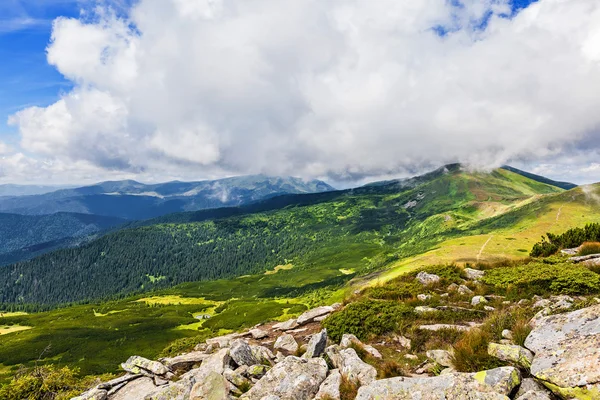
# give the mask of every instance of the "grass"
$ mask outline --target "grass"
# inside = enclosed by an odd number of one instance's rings
[[[578,255],[583,256],[595,254],[600,254],[600,242],[586,242],[581,245]]]
[[[6,335],[11,333],[23,331],[28,330],[33,328],[30,326],[10,325],[6,325],[4,326],[0,325],[0,335]]]

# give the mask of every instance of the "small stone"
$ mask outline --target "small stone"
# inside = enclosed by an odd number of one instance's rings
[[[251,383],[250,381],[241,374],[236,371],[232,370],[228,367],[223,373],[224,378],[228,380],[229,382],[237,387],[239,387],[243,385],[250,385]]]
[[[421,314],[434,312],[438,312],[439,311],[435,308],[427,306],[416,306],[414,310],[417,314]]]
[[[323,329],[322,331],[316,334],[312,335],[312,336],[307,346],[307,349],[302,358],[309,358],[318,357],[322,355],[327,345],[327,330]]]
[[[418,360],[418,356],[411,354],[406,354],[405,353],[404,358],[411,360]]]
[[[249,332],[253,339],[258,340],[265,338],[269,336],[268,333],[260,329],[256,328],[249,331]]]
[[[73,398],[70,400],[106,400],[108,397],[108,393],[106,390],[98,389],[95,388],[88,391],[79,396]]]
[[[138,374],[146,372],[157,375],[164,375],[169,371],[166,366],[161,363],[156,361],[152,361],[142,357],[138,356],[131,356],[126,362],[121,364],[121,366],[124,370],[133,374]]]
[[[261,364],[259,364],[248,367],[247,372],[248,376],[254,377],[256,378],[260,378],[266,374],[266,373],[270,368],[266,366]]]
[[[495,343],[488,343],[488,354],[501,360],[513,363],[526,369],[530,368],[534,357],[532,352],[518,345],[506,345]]]
[[[529,300],[527,299],[522,299],[517,302],[518,307],[519,306],[523,306],[529,304]]]
[[[504,329],[501,334],[502,338],[510,340],[513,340],[513,335],[511,331],[507,329]]]
[[[487,301],[484,296],[474,296],[471,301],[471,305],[474,306],[476,306],[480,304],[487,303]]]
[[[243,365],[254,365],[260,363],[254,355],[250,346],[244,340],[240,339],[235,339],[231,344],[230,355],[233,360],[238,366]]]
[[[466,286],[464,285],[460,285],[457,290],[459,294],[464,295],[470,295],[474,293],[473,291]]]
[[[406,349],[410,349],[412,344],[411,340],[410,339],[403,336],[394,336],[394,341],[395,341],[402,347]]]
[[[427,273],[423,271],[417,274],[416,279],[418,282],[424,285],[428,285],[439,282],[441,278],[437,275]]]
[[[321,306],[323,307],[318,307],[311,310],[305,312],[298,317],[297,320],[298,325],[303,325],[307,323],[312,322],[315,318],[320,316],[327,315],[335,311],[333,307],[329,306]]]
[[[441,366],[448,367],[453,367],[452,360],[452,354],[445,350],[430,350],[426,352],[427,357],[431,359]]]
[[[485,272],[483,271],[470,268],[465,268],[464,271],[466,278],[470,280],[478,280],[482,278],[485,274]]]
[[[459,287],[460,286],[455,283],[453,283],[451,284],[447,287],[448,292],[449,291],[450,292],[458,290]]]
[[[496,309],[494,307],[485,305],[484,308],[485,311],[495,311]]]
[[[425,301],[428,300],[432,298],[432,296],[428,294],[420,294],[416,297],[421,301]]]
[[[288,331],[297,328],[299,325],[296,319],[290,319],[290,320],[273,325],[273,329],[278,330],[284,331]]]
[[[226,335],[207,339],[206,342],[207,345],[211,345],[215,347],[224,348],[229,347],[232,341],[239,338],[241,336],[240,335],[236,333]]]

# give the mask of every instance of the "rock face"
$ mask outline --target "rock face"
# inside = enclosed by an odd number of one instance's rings
[[[525,346],[535,354],[531,367],[531,374],[542,381],[554,392],[566,398],[600,398],[600,342],[600,304],[568,313],[548,316],[537,320],[535,327],[525,341]]]
[[[152,361],[142,357],[138,356],[131,356],[126,362],[121,364],[121,367],[126,371],[135,374],[143,373],[148,372],[155,375],[163,375],[170,371],[161,363],[156,361]]]
[[[508,345],[493,343],[489,343],[488,348],[488,354],[501,360],[513,363],[525,369],[529,369],[533,360],[533,354],[529,350],[517,345]]]
[[[315,318],[332,313],[335,309],[331,306],[321,306],[323,307],[318,307],[311,310],[307,311],[299,316],[297,320],[298,325],[303,325],[307,323],[312,322]]]
[[[252,365],[259,364],[259,360],[255,357],[250,346],[244,340],[240,339],[235,339],[231,344],[230,355],[234,362],[239,366],[245,365],[249,366]]]
[[[341,375],[339,370],[335,369],[330,371],[329,375],[321,385],[317,394],[315,397],[315,400],[340,400],[340,395]]]
[[[274,350],[281,350],[286,352],[289,354],[295,354],[299,347],[294,337],[290,334],[282,334],[276,341],[274,345]]]
[[[358,382],[362,385],[366,385],[374,381],[377,375],[375,368],[361,360],[354,349],[350,348],[346,349],[342,349],[338,346],[333,346],[327,347],[326,353],[335,368],[338,369],[343,377],[351,381]]]
[[[208,374],[204,380],[195,384],[190,394],[190,400],[228,400],[228,396],[229,392],[228,383],[223,376],[213,371],[212,373]]]
[[[277,396],[282,400],[299,400],[312,399],[317,393],[322,382],[325,380],[328,370],[326,362],[321,358],[304,359],[292,356],[290,356],[268,371],[266,375],[256,383],[254,387],[240,397],[241,399],[256,400],[260,400],[269,395]]]
[[[305,358],[309,358],[318,357],[322,355],[327,345],[327,332],[325,328],[322,331],[312,336],[307,346],[307,350],[303,356]]]
[[[362,386],[358,391],[357,400],[412,400],[416,399],[423,400],[459,400],[468,399],[491,400],[504,400],[520,383],[519,371],[511,367],[503,367],[477,373],[450,373],[434,377],[414,378],[399,377],[375,381],[366,386]]]
[[[423,271],[417,274],[416,279],[418,282],[424,285],[428,285],[439,282],[441,278],[437,275],[427,273]]]

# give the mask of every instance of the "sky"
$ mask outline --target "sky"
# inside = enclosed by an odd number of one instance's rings
[[[450,162],[461,162],[483,170],[509,164],[541,175],[582,184],[600,181],[600,4],[593,0],[308,0],[285,2],[275,0],[1,0],[0,5],[0,183],[73,184],[113,179],[136,179],[142,181],[193,180],[259,173],[324,179],[339,186],[417,174]]]

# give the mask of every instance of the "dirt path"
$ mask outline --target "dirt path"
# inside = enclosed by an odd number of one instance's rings
[[[556,221],[558,222],[561,214],[562,209],[564,206],[564,204],[560,206],[557,213],[556,217]]]
[[[480,250],[477,256],[477,261],[479,261],[485,248],[487,245],[491,240],[494,236],[492,234],[488,239],[483,245]]]

